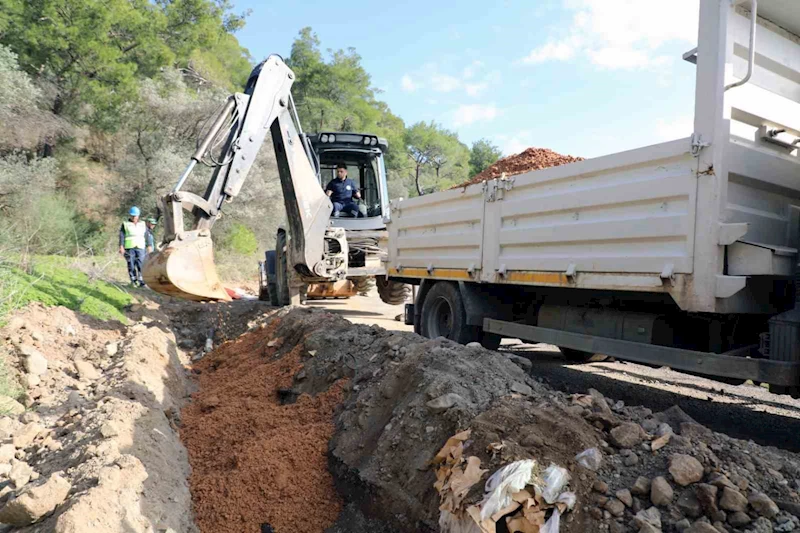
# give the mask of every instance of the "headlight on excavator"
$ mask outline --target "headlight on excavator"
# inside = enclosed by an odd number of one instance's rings
[[[336,139],[335,135],[332,134],[328,136],[328,142],[332,143],[336,141]]]
[[[328,135],[326,134],[324,134],[320,136],[320,140],[323,144],[324,143],[328,142]]]

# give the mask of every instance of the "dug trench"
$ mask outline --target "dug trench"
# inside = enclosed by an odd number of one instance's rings
[[[61,308],[29,307],[0,330],[5,356],[25,387],[24,405],[5,404],[9,414],[0,418],[0,522],[0,531],[151,533],[423,531],[624,532],[759,532],[800,530],[800,458],[795,454],[728,437],[703,427],[674,405],[659,413],[606,397],[594,390],[561,392],[530,376],[531,362],[525,358],[350,322],[321,309],[275,310],[255,301],[212,306],[155,298],[128,310],[130,325],[96,321]],[[505,509],[480,527],[472,517],[489,508],[487,492],[512,468],[527,474],[503,494]],[[554,471],[566,483],[556,503],[544,498]]]
[[[192,471],[190,481],[197,524],[202,532],[283,531],[335,532],[488,531],[555,531],[540,523],[554,512],[539,495],[546,483],[541,473],[552,464],[563,468],[569,479],[562,495],[574,496],[574,507],[564,505],[558,531],[570,533],[595,531],[732,532],[791,531],[800,528],[800,458],[792,453],[737,440],[703,427],[676,406],[659,413],[606,398],[594,390],[569,395],[546,386],[528,374],[531,361],[515,356],[365,325],[355,325],[326,311],[303,308],[270,312],[255,328],[221,345],[193,366],[198,389],[183,412],[180,435],[188,450]],[[469,512],[485,508],[492,482],[506,466],[534,465],[526,493],[517,486],[506,495],[510,506],[479,528]],[[511,492],[537,496],[514,504]],[[516,517],[507,525],[503,514]]]

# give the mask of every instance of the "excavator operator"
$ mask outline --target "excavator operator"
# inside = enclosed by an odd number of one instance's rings
[[[336,178],[332,179],[326,187],[326,192],[333,204],[333,217],[339,217],[342,212],[355,217],[363,216],[360,212],[358,206],[353,199],[360,199],[361,195],[353,180],[347,177],[347,166],[343,163],[336,164]]]

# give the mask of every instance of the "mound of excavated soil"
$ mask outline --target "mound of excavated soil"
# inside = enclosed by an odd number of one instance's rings
[[[504,173],[509,176],[546,168],[558,166],[583,160],[583,158],[559,154],[549,149],[531,147],[521,153],[505,157],[499,160],[485,170],[459,186],[460,187],[481,182],[500,177]]]
[[[615,401],[596,393],[568,396],[533,379],[522,369],[531,363],[512,355],[465,347],[443,339],[425,339],[412,333],[388,332],[376,326],[354,325],[330,313],[297,308],[214,352],[200,366],[201,392],[185,412],[182,434],[192,456],[195,505],[202,531],[256,531],[259,523],[269,522],[276,532],[293,531],[340,533],[362,531],[440,532],[440,501],[433,459],[451,435],[470,429],[462,455],[478,458],[485,472],[463,500],[471,506],[482,499],[484,482],[502,467],[518,460],[535,459],[543,468],[554,462],[570,471],[569,490],[576,494],[577,505],[562,517],[559,532],[749,532],[800,530],[800,459],[794,454],[741,441],[704,429],[676,407],[661,413]],[[579,464],[576,455],[592,447],[596,464]],[[506,531],[500,520],[496,531]]]
[[[319,532],[334,523],[341,510],[341,502],[327,468],[327,445],[334,431],[333,416],[335,407],[341,403],[346,380],[337,380],[317,396],[301,395],[295,403],[284,405],[281,392],[291,386],[294,377],[303,367],[302,360],[309,357],[302,343],[285,343],[274,333],[282,321],[278,317],[267,326],[222,345],[196,365],[200,389],[183,413],[181,435],[188,450],[192,468],[191,485],[197,524],[204,533],[224,533],[257,532],[265,523],[278,532],[290,531]]]

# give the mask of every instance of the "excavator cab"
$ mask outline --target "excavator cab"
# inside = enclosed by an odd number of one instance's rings
[[[336,166],[343,162],[347,167],[348,177],[356,183],[362,198],[358,202],[361,215],[357,218],[375,219],[371,222],[367,222],[362,226],[374,226],[377,220],[383,228],[382,218],[388,209],[388,198],[384,160],[384,155],[388,148],[387,140],[370,134],[331,132],[309,135],[309,140],[319,163],[319,174],[320,184],[324,189],[330,181],[336,178]],[[352,215],[343,214],[340,218],[332,219],[332,225],[355,228],[361,226],[350,221],[342,222],[343,219],[353,219]]]

